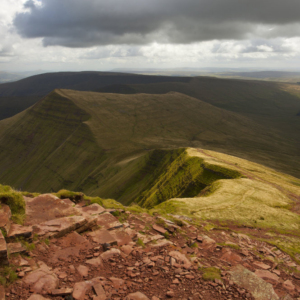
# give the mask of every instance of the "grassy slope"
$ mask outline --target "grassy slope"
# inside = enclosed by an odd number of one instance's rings
[[[104,94],[89,92],[77,92],[69,90],[57,90],[28,110],[14,117],[0,122],[0,182],[11,185],[19,189],[41,192],[57,191],[62,188],[85,192],[92,195],[119,199],[124,202],[133,200],[142,187],[135,192],[129,192],[132,182],[136,182],[132,174],[149,169],[149,159],[142,155],[158,148],[174,148],[190,146],[205,147],[236,152],[247,152],[250,157],[259,148],[267,154],[274,149],[273,142],[278,138],[270,133],[266,134],[256,123],[238,115],[215,107],[190,97],[177,93],[170,93],[166,95],[126,95]],[[148,172],[144,184],[146,185],[152,172]],[[127,160],[137,157],[131,161]]]
[[[173,213],[179,215],[186,215],[197,220],[205,220],[225,226],[236,226],[265,229],[264,240],[275,245],[290,254],[300,262],[300,180],[294,177],[275,171],[264,166],[247,161],[243,159],[212,151],[197,149],[188,149],[187,151],[190,157],[201,160],[203,164],[209,165],[216,170],[219,168],[234,170],[239,173],[243,177],[227,180],[221,179],[213,182],[197,196],[190,198],[174,198],[157,205],[151,212],[159,212],[163,214]]]
[[[271,167],[298,177],[300,176],[300,119],[297,115],[300,111],[300,93],[295,92],[299,86],[271,82],[221,79],[205,77],[193,78],[190,82],[173,84],[173,83],[138,85],[130,85],[129,87],[138,93],[162,94],[171,91],[175,91],[183,93],[223,109],[237,113],[248,118],[259,124],[266,134],[273,134],[278,136],[278,140],[274,140],[274,149],[253,149],[251,156],[247,155],[251,151],[227,151],[226,147],[223,149],[211,148],[211,149],[232,154],[267,165]],[[280,157],[280,159],[276,158],[272,153],[274,150]],[[247,147],[252,147],[252,145],[244,145]],[[268,150],[269,154],[265,155]]]
[[[191,198],[177,198],[166,202],[161,206],[167,208],[176,202],[176,211],[182,210],[185,214],[197,216],[197,217],[221,221],[229,220],[249,226],[270,227],[299,230],[300,228],[300,216],[292,211],[296,210],[296,204],[300,202],[300,180],[288,175],[283,174],[258,164],[253,163],[239,158],[211,151],[198,149],[189,149],[188,154],[192,157],[197,158],[208,164],[214,165],[215,168],[221,167],[235,170],[241,174],[244,178],[234,178],[230,180],[219,180],[212,183],[205,193],[197,197]]]

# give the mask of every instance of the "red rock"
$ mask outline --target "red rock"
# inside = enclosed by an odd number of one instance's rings
[[[102,245],[104,244],[117,245],[117,241],[115,237],[111,235],[111,234],[108,230],[104,229],[99,229],[99,230],[92,232],[88,233],[88,236],[90,236],[94,242],[98,243]]]
[[[126,255],[130,255],[133,250],[133,247],[129,245],[124,245],[121,247],[122,253],[123,251]]]
[[[176,259],[177,262],[179,262],[187,267],[190,267],[192,265],[190,261],[189,261],[185,255],[177,251],[172,251],[168,253],[168,255]]]
[[[100,281],[101,280],[96,280],[98,281],[94,281],[93,286],[93,290],[94,288],[96,295],[97,293],[97,300],[105,300],[106,298],[106,294]]]
[[[1,230],[0,231],[0,265],[3,264],[3,265],[7,265],[9,263],[8,260],[7,247],[6,242]]]
[[[5,290],[3,286],[1,284],[0,286],[0,300],[5,300]]]
[[[77,268],[78,273],[82,276],[84,277],[88,276],[89,268],[85,266],[81,265],[80,264]]]
[[[7,244],[7,248],[10,254],[16,254],[20,253],[20,254],[22,253],[23,254],[27,252],[27,249],[23,246],[21,246],[23,245],[19,242],[15,243],[11,243]]]
[[[45,298],[42,296],[38,294],[34,294],[30,296],[27,300],[49,300],[49,298]]]
[[[164,234],[168,231],[166,230],[160,226],[159,226],[155,224],[151,227],[153,227],[153,229],[162,234]]]
[[[76,300],[84,300],[85,298],[86,293],[92,288],[92,281],[87,281],[89,282],[79,282],[75,283],[72,296]]]
[[[19,261],[19,266],[29,266],[29,265],[28,261],[24,259],[20,256]]]
[[[89,216],[102,214],[106,210],[103,207],[96,203],[83,207],[80,207],[76,206],[77,209],[81,212],[82,216],[86,217]]]
[[[124,228],[120,228],[120,229],[111,230],[110,232],[113,237],[117,242],[118,246],[120,246],[128,244],[132,241],[131,237],[122,229]]]
[[[275,274],[265,270],[256,270],[255,273],[257,276],[265,280],[270,281],[273,283],[278,283],[279,281],[279,277]]]
[[[168,291],[166,294],[168,298],[173,298],[175,294],[174,295],[174,291]]]
[[[203,235],[205,236],[202,236],[202,245],[205,249],[209,249],[217,247],[216,246],[216,241],[212,239],[207,236]]]
[[[12,224],[10,228],[10,230],[7,236],[6,240],[10,242],[14,241],[19,238],[30,239],[32,236],[32,232],[33,230],[31,226],[23,226],[16,224]]]
[[[0,210],[0,229],[3,229],[7,235],[8,231],[9,232],[11,224],[10,217],[11,219],[11,211],[8,205],[2,204],[1,203]]]
[[[69,233],[73,231],[87,223],[87,221],[84,217],[80,216],[73,216],[71,217],[67,217],[51,220],[34,226],[34,233],[38,234],[38,236],[58,238],[68,234]]]
[[[242,260],[242,258],[237,254],[229,250],[223,252],[226,252],[222,255],[221,260],[223,260],[234,264],[235,263],[241,262]]]
[[[117,228],[123,227],[123,225],[119,222],[117,218],[114,217],[114,216],[107,212],[105,212],[97,217],[97,225],[99,225],[105,229],[110,230]]]
[[[259,268],[266,270],[270,269],[271,267],[268,265],[261,262],[255,261],[257,262],[255,262],[252,264]]]
[[[109,260],[107,259],[111,258],[116,255],[120,255],[121,253],[122,252],[118,249],[113,248],[105,252],[100,255],[103,260]]]
[[[26,205],[26,221],[25,225],[34,225],[38,224],[55,219],[66,217],[72,215],[79,215],[78,211],[74,206],[73,208],[74,203],[68,199],[61,199],[51,194],[44,194],[38,196],[34,198],[30,198],[26,197],[25,199]]]
[[[137,293],[132,293],[126,296],[125,299],[126,300],[150,300],[149,298],[142,293],[140,292],[135,292]]]
[[[294,285],[290,280],[286,280],[283,284],[283,287],[288,290],[290,291],[294,291],[295,290],[295,286]]]
[[[114,287],[114,288],[118,289],[124,284],[124,280],[122,279],[117,278],[113,277],[108,278],[110,279]]]
[[[154,296],[150,299],[153,300],[160,300],[158,297]]]
[[[99,257],[95,258],[85,261],[87,262],[85,263],[95,266],[103,266],[103,262],[101,258]]]
[[[56,275],[51,271],[49,269],[43,262],[40,262],[40,268],[28,274],[23,278],[23,282],[28,285],[30,286],[31,290],[35,293],[51,293],[51,291],[57,288],[59,281]]]
[[[72,294],[73,290],[72,288],[61,288],[63,289],[58,289],[52,290],[52,295],[55,296],[64,296]]]
[[[125,228],[124,231],[132,238],[130,239],[135,239],[137,236],[137,231],[135,230],[130,229],[132,228]]]

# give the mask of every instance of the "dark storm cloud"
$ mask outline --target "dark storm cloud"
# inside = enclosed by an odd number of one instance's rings
[[[21,36],[28,38],[43,38],[44,45],[58,45],[70,47],[88,47],[97,45],[120,44],[144,44],[152,42],[169,43],[188,43],[216,39],[244,39],[252,37],[264,37],[268,38],[298,36],[300,32],[299,22],[300,0],[294,0],[178,0],[46,0],[40,0],[39,5],[35,5],[33,0],[28,0],[25,5],[26,11],[15,15],[14,24]]]

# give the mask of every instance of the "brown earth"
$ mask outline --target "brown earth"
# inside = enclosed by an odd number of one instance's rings
[[[14,231],[8,235],[12,245],[16,245],[22,234],[26,232],[21,241],[24,247],[21,253],[12,255],[8,253],[10,268],[18,274],[17,280],[3,287],[0,283],[0,300],[9,299],[41,300],[46,299],[88,300],[113,299],[222,299],[300,299],[300,266],[280,250],[259,240],[259,231],[255,230],[255,239],[250,228],[246,228],[243,234],[241,227],[238,233],[231,229],[217,229],[209,231],[205,229],[205,222],[196,224],[186,217],[176,216],[151,216],[145,213],[138,213],[101,208],[97,203],[91,207],[73,204],[70,200],[59,201],[51,199],[59,204],[50,206],[45,199],[50,197],[42,195],[38,206],[41,213],[32,214],[34,208],[29,206],[38,200],[26,198],[27,206],[27,227],[12,225]],[[56,213],[62,204],[64,211],[72,211],[74,216]],[[6,244],[3,236],[1,245],[2,253],[0,259],[5,256]],[[0,276],[5,267],[1,266]]]

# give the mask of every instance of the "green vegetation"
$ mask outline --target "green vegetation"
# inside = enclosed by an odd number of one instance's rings
[[[219,246],[233,248],[231,249],[239,250],[240,248],[240,246],[232,243],[218,243]]]
[[[216,279],[221,279],[221,274],[220,269],[219,269],[215,267],[205,267],[200,269],[203,273],[202,278],[206,281],[212,281]]]
[[[11,284],[18,279],[18,276],[16,272],[16,267],[12,265],[9,266],[1,267],[0,268],[0,284],[4,286],[7,286]]]
[[[138,238],[137,242],[136,243],[137,245],[144,248],[145,246],[144,241],[143,243],[142,239]]]
[[[35,106],[13,117],[0,122],[0,181],[28,191],[51,192],[65,189],[103,198],[113,198],[127,206],[133,201],[147,208],[171,198],[182,197],[192,197],[205,188],[210,178],[217,179],[218,175],[232,177],[236,174],[226,174],[225,170],[209,168],[203,168],[201,177],[198,167],[202,163],[194,158],[184,159],[184,150],[173,150],[185,146],[199,147],[205,143],[206,147],[253,159],[289,172],[296,174],[300,164],[295,144],[298,140],[299,118],[290,116],[299,110],[299,99],[288,91],[284,91],[277,84],[194,78],[181,83],[176,88],[174,84],[164,84],[159,92],[155,86],[153,91],[163,93],[171,87],[190,96],[178,93],[133,95],[107,94],[66,90],[56,90],[47,96]]]
[[[13,221],[19,224],[22,224],[24,220],[25,212],[25,202],[21,193],[16,191],[10,187],[9,186],[5,186],[0,184],[0,204],[2,203],[8,205],[10,208],[12,213],[12,217]]]

